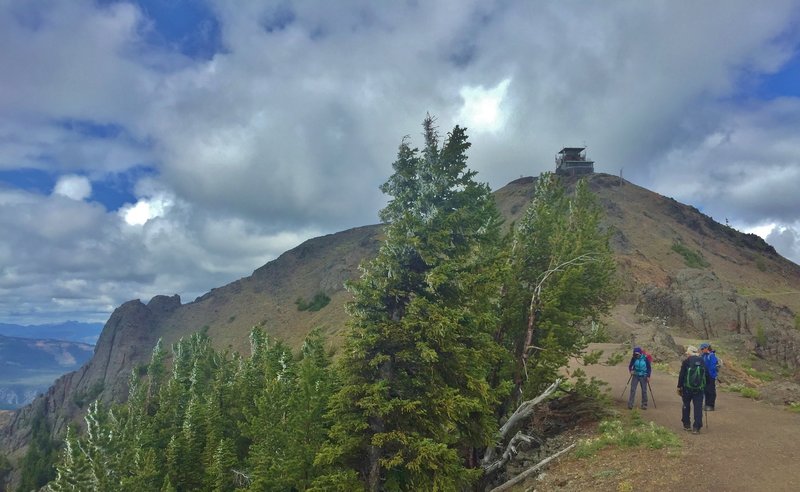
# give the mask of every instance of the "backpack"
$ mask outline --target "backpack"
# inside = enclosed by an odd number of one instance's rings
[[[684,387],[689,390],[694,391],[700,391],[704,390],[706,381],[706,375],[705,364],[702,358],[697,357],[689,360]]]
[[[640,377],[647,375],[647,365],[645,356],[641,356],[636,358],[633,365],[633,369],[636,375]]]
[[[642,350],[643,354],[644,354],[648,361],[652,363],[653,360],[652,355],[643,349]]]

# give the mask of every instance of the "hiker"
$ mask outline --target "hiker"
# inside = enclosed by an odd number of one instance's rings
[[[716,381],[718,373],[719,361],[709,343],[702,343],[699,348],[706,367],[706,384],[704,393],[705,395],[705,411],[714,411],[716,398]]]
[[[686,349],[686,358],[682,363],[679,375],[677,391],[682,398],[683,405],[682,408],[682,421],[684,430],[693,432],[691,434],[698,434],[703,425],[702,417],[703,415],[703,404],[706,375],[705,364],[696,347],[689,345]],[[690,426],[690,406],[693,405],[694,424]]]
[[[638,385],[641,385],[641,409],[646,411],[648,402],[647,388],[651,373],[651,364],[649,359],[641,347],[635,347],[633,351],[633,355],[629,363],[629,367],[631,386],[628,404],[628,409],[632,409],[634,404],[635,397]]]

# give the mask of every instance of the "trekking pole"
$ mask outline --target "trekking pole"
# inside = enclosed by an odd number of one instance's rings
[[[629,378],[620,396],[620,398],[623,398],[628,385],[630,382],[632,378],[632,374],[628,376],[630,377]]]
[[[706,409],[705,400],[704,402],[705,421],[705,425],[707,429],[711,429],[710,428],[708,420],[708,410]]]
[[[649,379],[647,383],[651,398],[653,402],[653,406],[657,409],[656,401],[655,400],[653,391],[649,381]]]

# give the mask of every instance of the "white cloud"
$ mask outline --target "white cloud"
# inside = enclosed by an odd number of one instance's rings
[[[460,90],[460,95],[465,102],[459,112],[457,121],[476,132],[490,131],[488,132],[496,132],[502,129],[508,117],[507,113],[508,109],[503,104],[511,79],[504,79],[493,88],[487,90],[482,86],[471,87],[467,85]]]
[[[54,187],[53,193],[59,195],[76,200],[80,201],[84,200],[90,196],[92,191],[92,186],[90,180],[84,176],[70,175],[65,175],[58,179]]]
[[[166,196],[157,196],[150,198],[141,198],[136,203],[123,206],[118,212],[127,224],[141,226],[148,222],[149,220],[163,216],[172,203],[172,200]]]
[[[745,227],[775,223],[770,239],[796,249],[800,149],[797,145],[799,102],[795,97],[764,102],[745,97],[747,85],[785,65],[800,44],[796,1],[775,0],[768,9],[754,9],[749,1],[574,4],[567,2],[442,1],[430,4],[343,2],[292,5],[294,16],[280,26],[272,2],[211,2],[219,21],[224,50],[208,60],[189,60],[168,46],[153,46],[145,36],[155,25],[132,3],[68,2],[10,2],[0,7],[0,66],[15,68],[0,73],[0,170],[36,169],[61,178],[51,196],[0,186],[0,321],[69,316],[103,318],[112,307],[130,298],[179,293],[187,299],[242,276],[308,237],[374,222],[385,199],[377,188],[390,174],[397,147],[405,134],[418,146],[425,112],[438,117],[444,134],[450,121],[469,127],[471,167],[495,189],[520,176],[553,169],[552,155],[563,146],[587,144],[597,170],[616,174],[622,167],[626,178]],[[118,211],[107,211],[95,201],[105,177],[138,166],[153,167],[155,173],[137,184]]]

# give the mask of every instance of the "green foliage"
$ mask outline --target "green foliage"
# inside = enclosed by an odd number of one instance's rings
[[[760,256],[755,259],[756,266],[760,271],[765,272],[767,269],[766,263],[763,257]]]
[[[800,330],[800,314],[799,314],[795,316],[794,321],[794,327],[796,330]]]
[[[503,273],[505,290],[503,304],[501,332],[504,344],[509,352],[515,356],[507,370],[526,395],[536,395],[553,381],[570,358],[579,354],[592,338],[581,331],[581,327],[597,319],[610,308],[620,291],[615,276],[616,268],[609,242],[610,232],[601,230],[602,209],[584,179],[577,183],[573,194],[569,195],[555,175],[544,173],[539,177],[532,202],[513,232],[507,265]]]
[[[764,347],[767,345],[767,338],[766,331],[764,327],[761,323],[758,323],[756,329],[756,341],[759,346]]]
[[[305,490],[321,472],[313,462],[314,454],[324,440],[329,426],[324,416],[333,384],[323,340],[316,331],[310,335],[299,356],[295,356],[281,343],[272,341],[258,328],[251,333],[251,355],[245,359],[237,354],[221,353],[213,349],[206,334],[198,333],[176,343],[172,348],[170,370],[165,363],[167,356],[159,340],[145,372],[133,371],[129,398],[127,404],[106,408],[95,402],[90,405],[86,418],[87,431],[82,437],[69,430],[55,477],[49,484],[50,490],[201,490],[228,491],[244,484],[237,482],[240,476],[251,476],[256,490]]]
[[[73,403],[80,408],[82,408],[87,404],[95,400],[102,392],[104,388],[104,384],[102,380],[97,380],[89,388],[75,393],[72,398]],[[142,367],[139,371],[145,370]]]
[[[740,394],[744,397],[754,399],[759,399],[760,397],[760,393],[757,389],[747,387],[743,387],[742,389],[741,387]]]
[[[774,380],[774,374],[766,372],[759,371],[751,367],[743,367],[744,371],[749,375],[762,381],[768,382]]]
[[[705,260],[705,259],[700,251],[692,250],[682,243],[677,241],[672,246],[672,250],[681,255],[684,259],[686,266],[690,268],[705,268],[711,265]]]
[[[323,292],[317,292],[314,296],[310,302],[306,302],[303,298],[296,299],[295,303],[299,311],[308,311],[315,312],[320,310],[329,304],[331,298]]]
[[[466,168],[468,143],[464,128],[456,126],[441,145],[432,117],[424,120],[425,146],[421,151],[402,141],[394,167],[395,172],[381,188],[391,199],[381,213],[387,237],[376,258],[364,266],[362,278],[348,285],[355,299],[348,307],[352,319],[340,366],[342,387],[332,400],[332,442],[324,447],[317,460],[354,471],[363,485],[385,489],[448,490],[468,488],[481,474],[479,470],[465,467],[471,449],[484,447],[493,440],[497,424],[493,414],[500,395],[507,390],[507,385],[490,386],[488,380],[504,353],[493,339],[499,290],[498,265],[499,216],[488,186],[474,182],[475,173]],[[336,476],[351,481],[353,474],[334,472]],[[331,487],[335,477],[326,477],[326,483]]]
[[[46,419],[44,405],[42,400],[37,400],[32,410],[31,417],[31,438],[27,452],[20,463],[21,473],[21,479],[17,489],[20,492],[26,492],[30,490],[37,490],[43,486],[55,476],[55,469],[54,464],[57,457],[57,444],[50,438],[51,432],[50,426]]]
[[[800,402],[792,402],[788,404],[788,410],[794,413],[800,413]]]
[[[0,454],[0,486],[4,485],[7,479],[8,475],[12,469],[11,465],[9,461],[5,455]]]
[[[598,436],[581,442],[574,454],[580,458],[592,457],[600,450],[608,446],[614,446],[625,448],[647,447],[652,449],[677,448],[681,446],[680,438],[673,432],[652,422],[643,422],[637,411],[634,410],[631,422],[626,424],[619,420],[606,420],[600,423]]]
[[[595,350],[591,352],[583,354],[583,364],[586,365],[598,364],[604,352],[603,350]]]
[[[722,389],[729,392],[738,393],[744,397],[754,399],[760,399],[760,393],[757,389],[748,387],[741,384],[733,384],[731,385],[722,386]]]
[[[627,352],[614,352],[607,360],[606,364],[610,366],[615,366],[621,363],[626,359]]]

